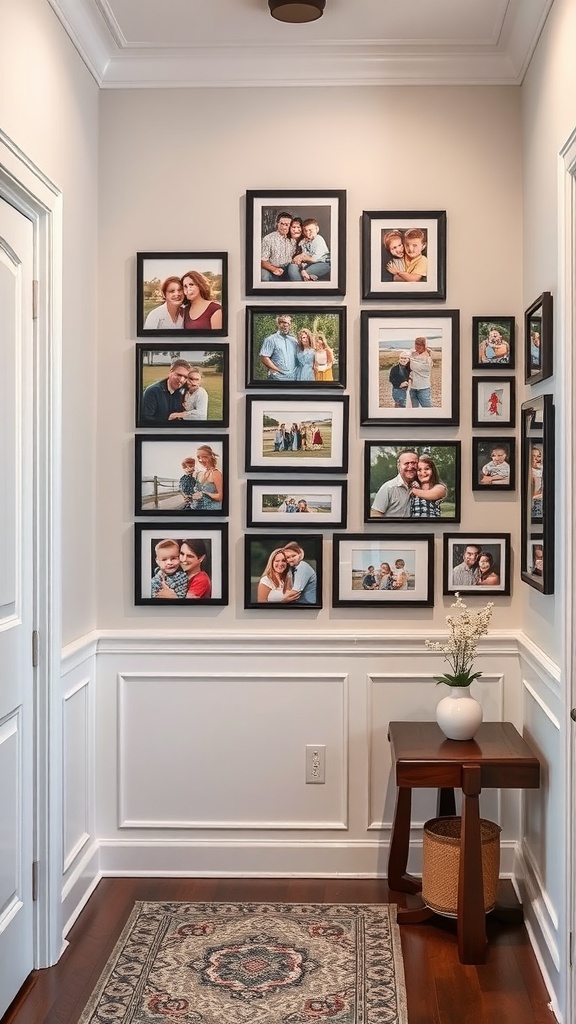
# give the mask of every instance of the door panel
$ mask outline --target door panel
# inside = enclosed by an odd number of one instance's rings
[[[33,916],[32,893],[33,829],[33,671],[31,657],[31,641],[33,625],[33,475],[34,471],[32,382],[34,378],[33,354],[32,283],[34,237],[32,222],[0,198],[0,477],[2,492],[0,503],[0,1017],[33,967]]]

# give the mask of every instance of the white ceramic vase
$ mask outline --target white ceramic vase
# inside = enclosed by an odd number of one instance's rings
[[[483,713],[481,705],[470,693],[470,686],[460,687],[450,687],[450,693],[440,700],[436,709],[436,720],[441,730],[448,739],[457,740],[469,740],[473,738],[482,721]]]

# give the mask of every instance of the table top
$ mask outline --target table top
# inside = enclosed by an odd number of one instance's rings
[[[443,785],[458,785],[462,764],[480,764],[483,786],[495,788],[539,788],[540,764],[530,748],[510,722],[486,722],[481,724],[474,738],[467,741],[448,740],[435,722],[390,722],[388,736],[391,744],[392,758],[396,766],[397,785],[420,787]]]

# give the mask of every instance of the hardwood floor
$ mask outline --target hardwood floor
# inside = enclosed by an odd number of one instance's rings
[[[386,882],[378,880],[320,879],[218,879],[114,878],[102,880],[69,934],[69,945],[58,964],[49,969],[33,972],[0,1024],[76,1024],[78,1019],[136,900],[302,902],[354,902],[363,903],[388,902],[389,896]],[[523,925],[505,924],[489,919],[489,950],[486,965],[464,966],[459,963],[454,922],[437,918],[424,924],[403,926],[401,932],[407,990],[409,1024],[555,1024],[555,1018],[548,1008],[548,996]]]

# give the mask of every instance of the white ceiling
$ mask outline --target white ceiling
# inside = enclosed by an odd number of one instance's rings
[[[249,86],[268,87],[292,85],[520,84],[547,16],[554,0],[327,0],[323,18],[306,25],[282,24],[271,17],[265,0],[141,0],[48,0],[99,85],[105,88],[205,86]]]

